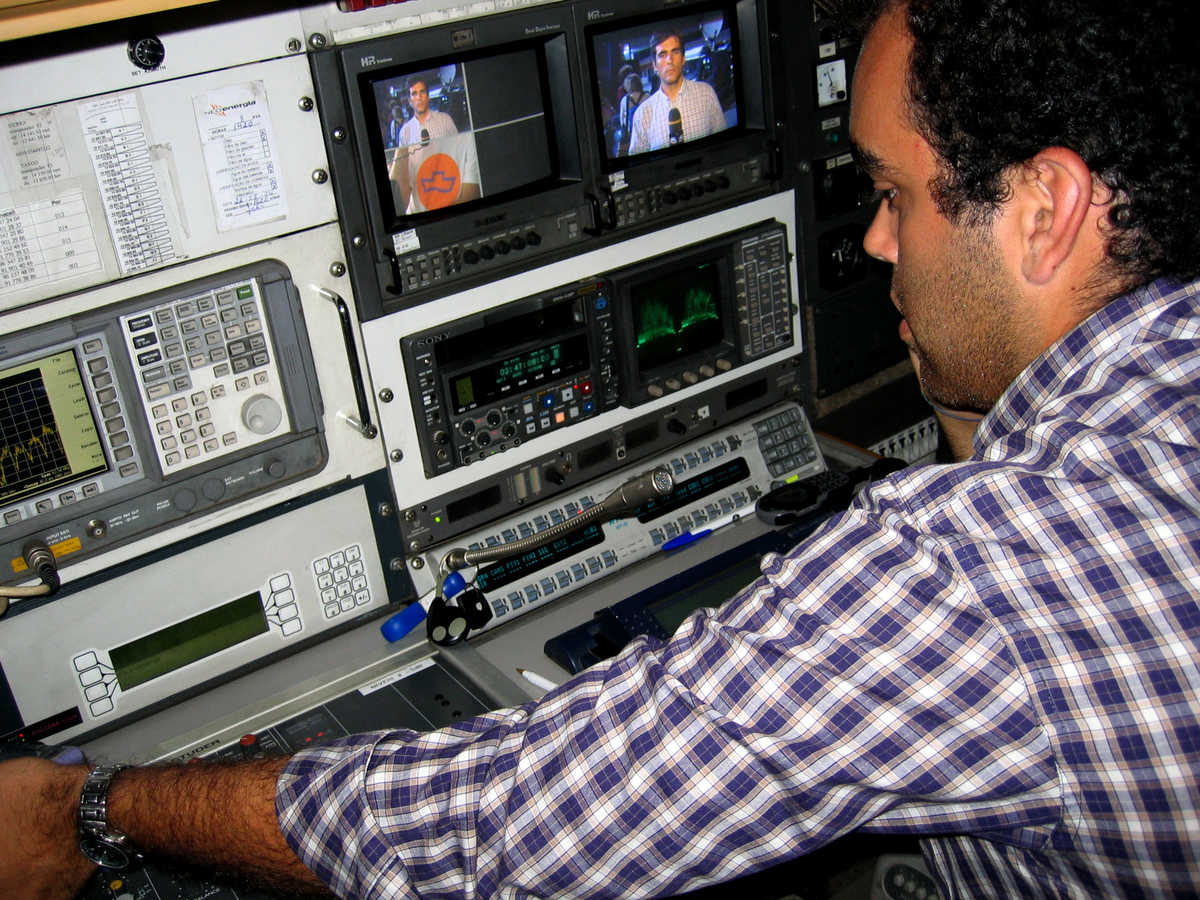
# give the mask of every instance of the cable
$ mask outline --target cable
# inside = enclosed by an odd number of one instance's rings
[[[42,584],[25,586],[0,586],[0,616],[5,615],[9,608],[11,599],[21,599],[54,595],[61,585],[54,556],[51,550],[41,541],[31,540],[22,548],[22,555],[29,569],[40,578]]]

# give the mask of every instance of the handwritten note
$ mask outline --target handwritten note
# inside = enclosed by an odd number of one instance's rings
[[[261,81],[227,86],[193,98],[194,111],[200,133],[218,230],[226,231],[286,217],[288,211],[264,87]]]

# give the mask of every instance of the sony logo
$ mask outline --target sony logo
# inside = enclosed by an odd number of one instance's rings
[[[485,227],[490,226],[502,221],[506,218],[506,214],[499,214],[475,220],[475,227]]]

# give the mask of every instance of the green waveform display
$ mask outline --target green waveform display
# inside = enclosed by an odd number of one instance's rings
[[[725,336],[721,316],[719,272],[714,264],[707,263],[689,270],[639,285],[633,291],[636,332],[635,339],[640,369],[646,370],[707,349],[721,342]]]

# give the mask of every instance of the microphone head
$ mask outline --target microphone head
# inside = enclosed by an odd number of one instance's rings
[[[421,146],[427,146],[430,142],[430,135],[428,129],[422,127],[420,134],[421,142]]]
[[[674,144],[680,142],[683,137],[683,131],[681,114],[677,107],[670,107],[668,115],[668,126],[670,143]]]
[[[619,487],[601,502],[609,515],[621,517],[633,514],[638,508],[651,499],[670,493],[675,485],[671,470],[663,465],[635,478]]]

